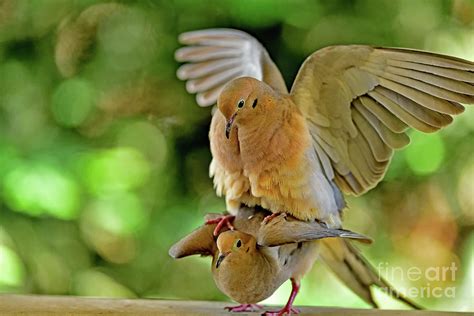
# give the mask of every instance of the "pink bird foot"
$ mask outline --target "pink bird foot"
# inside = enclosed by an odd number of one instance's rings
[[[278,212],[276,213],[272,213],[272,214],[267,216],[263,219],[263,223],[266,224],[272,220],[276,217],[277,217],[282,214],[284,214],[286,217],[286,213],[282,213]]]
[[[225,307],[225,309],[231,312],[252,312],[257,311],[263,308],[263,306],[256,304],[243,304],[241,305],[240,305],[232,307],[228,306],[229,307]]]
[[[285,307],[279,311],[268,311],[263,314],[263,315],[268,316],[274,316],[293,315],[299,314],[299,310],[297,308],[291,307],[289,308]]]
[[[280,316],[285,315],[298,314],[299,310],[295,308],[292,307],[294,301],[299,291],[300,286],[299,281],[294,280],[296,279],[291,278],[292,288],[292,290],[289,298],[287,303],[284,308],[279,311],[268,311],[263,314],[263,315],[268,316]]]
[[[218,236],[220,231],[223,227],[225,224],[230,230],[234,230],[234,225],[233,227],[232,223],[235,218],[236,217],[231,215],[227,215],[225,216],[221,216],[217,218],[209,220],[208,220],[204,223],[208,225],[213,224],[217,224],[213,232],[213,236]]]

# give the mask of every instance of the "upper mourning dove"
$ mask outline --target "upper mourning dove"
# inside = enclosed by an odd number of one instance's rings
[[[218,109],[213,115],[209,134],[213,158],[209,168],[218,195],[225,195],[228,211],[235,216],[241,204],[249,206],[258,205],[275,213],[286,212],[302,220],[318,219],[333,228],[341,227],[341,212],[345,205],[342,193],[359,195],[374,187],[383,178],[395,149],[399,149],[410,143],[406,132],[409,127],[425,132],[433,132],[453,122],[452,116],[464,112],[461,103],[474,103],[474,63],[453,57],[409,49],[373,47],[360,45],[327,47],[310,55],[302,65],[289,93],[278,69],[260,43],[247,33],[229,29],[209,29],[180,34],[180,43],[190,46],[178,49],[175,56],[178,61],[189,62],[179,68],[177,74],[180,79],[187,80],[186,87],[189,93],[197,93],[197,103],[203,107],[217,103]],[[332,257],[351,257],[351,249],[344,243],[323,240],[321,250],[322,260],[333,261]],[[351,289],[363,291],[357,279],[351,281]],[[231,218],[224,217],[216,228],[216,232]],[[312,264],[316,259],[316,254],[313,258],[305,257]],[[349,273],[341,269],[340,274]]]
[[[394,150],[405,146],[410,142],[406,132],[409,127],[425,132],[433,132],[453,122],[452,116],[463,112],[464,108],[460,103],[474,103],[474,62],[417,50],[375,47],[359,45],[326,47],[310,55],[302,65],[289,94],[279,71],[261,44],[251,36],[241,31],[229,29],[209,29],[184,33],[179,36],[180,43],[190,46],[177,49],[175,56],[178,61],[190,62],[179,68],[177,74],[180,79],[187,80],[186,87],[189,93],[197,93],[197,103],[203,107],[217,103],[218,109],[213,115],[209,134],[213,158],[209,169],[218,195],[225,195],[228,211],[234,215],[242,203],[249,206],[259,205],[275,213],[286,212],[302,220],[318,218],[335,228],[340,226],[340,211],[345,205],[342,193],[359,195],[374,187],[383,178]]]
[[[399,294],[385,281],[376,272],[364,259],[355,247],[346,242],[343,238],[354,239],[364,242],[371,242],[367,237],[342,229],[332,229],[319,222],[305,222],[296,220],[281,214],[269,222],[262,222],[267,213],[250,208],[242,207],[234,221],[235,230],[228,230],[220,233],[217,239],[213,236],[213,226],[209,225],[202,226],[172,246],[169,252],[172,257],[179,258],[194,254],[209,255],[213,256],[212,267],[213,276],[218,288],[231,298],[243,305],[227,309],[234,311],[246,311],[257,307],[256,303],[270,296],[285,280],[292,279],[292,291],[287,304],[279,314],[295,312],[292,305],[299,288],[299,281],[302,275],[301,271],[305,271],[311,267],[310,261],[304,258],[308,256],[312,257],[315,249],[310,241],[322,239],[343,244],[350,249],[351,256],[342,256],[335,252],[328,262],[330,268],[340,276],[344,282],[350,282],[354,279],[359,279],[359,285],[365,291],[356,291],[365,301],[376,307],[370,291],[370,286],[375,284],[411,306],[418,307]]]

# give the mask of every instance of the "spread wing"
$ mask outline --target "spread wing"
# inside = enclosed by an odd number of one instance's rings
[[[191,233],[184,237],[173,245],[169,250],[169,254],[172,258],[176,259],[188,256],[197,254],[205,256],[213,256],[217,250],[217,246],[213,234],[213,230],[216,225],[203,225],[198,228]]]
[[[212,234],[217,224],[204,224],[171,246],[169,250],[169,254],[172,258],[177,259],[193,255],[212,256],[217,252],[216,237]],[[241,207],[233,222],[235,228],[240,231],[251,235],[256,236],[260,228],[260,224],[268,213],[261,209],[256,210],[255,208]],[[215,219],[225,214],[210,213],[205,215],[205,220]],[[226,231],[228,227],[223,227],[220,232]]]
[[[474,62],[422,51],[392,48],[377,48],[366,46],[333,46],[314,52],[302,65],[291,91],[291,96],[307,119],[313,140],[313,145],[328,179],[333,179],[344,192],[359,195],[374,187],[383,177],[395,149],[399,149],[410,143],[406,132],[409,127],[425,132],[434,132],[451,123],[454,115],[460,114],[465,108],[459,103],[474,103]]]
[[[196,99],[199,106],[209,106],[215,104],[218,96],[226,83],[234,79],[245,76],[252,77],[265,82],[281,93],[287,93],[287,89],[281,74],[265,49],[255,38],[244,32],[231,29],[208,29],[182,33],[179,37],[179,42],[187,46],[178,49],[175,54],[176,61],[187,62],[178,69],[177,74],[178,78],[186,81],[186,88],[189,93],[197,93]]]

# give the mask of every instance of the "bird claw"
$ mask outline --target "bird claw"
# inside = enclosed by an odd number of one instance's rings
[[[226,225],[228,229],[233,230],[235,229],[232,223],[235,218],[235,216],[229,215],[224,215],[226,216],[221,216],[217,218],[209,220],[208,220],[204,223],[207,225],[213,224],[217,224],[213,232],[213,236],[218,236],[224,225]]]
[[[277,217],[283,214],[284,217],[286,217],[286,213],[282,213],[278,212],[277,213],[273,213],[270,215],[266,216],[263,220],[263,224],[267,224],[272,220]]]
[[[244,304],[236,306],[233,307],[229,306],[225,307],[225,309],[231,312],[252,312],[257,311],[263,308],[263,306],[256,304]]]
[[[278,316],[295,314],[299,314],[300,311],[296,308],[292,307],[285,307],[279,311],[267,311],[261,315],[268,316]]]
[[[263,314],[263,315],[268,316],[280,316],[285,315],[298,314],[299,310],[293,307],[293,303],[296,296],[299,291],[300,286],[299,279],[298,281],[291,277],[292,289],[290,296],[286,305],[279,311],[268,311]]]

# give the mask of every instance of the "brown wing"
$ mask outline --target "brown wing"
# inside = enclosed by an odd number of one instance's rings
[[[216,237],[212,235],[216,224],[208,225],[204,224],[191,233],[184,237],[172,246],[169,250],[169,255],[175,259],[177,259],[192,255],[197,255],[212,256],[217,252]],[[237,214],[233,224],[236,229],[240,231],[251,235],[256,236],[263,218],[270,213],[260,210],[255,210],[254,208],[242,207]],[[213,219],[223,215],[223,214],[210,213],[205,216],[205,220]],[[227,231],[226,226],[220,232]]]
[[[169,250],[169,255],[175,259],[176,259],[192,255],[196,255],[213,256],[217,249],[217,248],[213,234],[213,232],[215,225],[203,225],[188,235],[183,238],[172,246]]]
[[[460,103],[474,103],[474,62],[437,54],[407,49],[385,48],[377,48],[366,46],[332,46],[313,53],[302,66],[292,88],[291,96],[307,119],[317,155],[323,165],[326,177],[334,180],[344,192],[359,195],[374,187],[383,178],[395,149],[401,149],[409,143],[409,138],[405,132],[410,127],[425,132],[435,132],[453,121],[452,116],[462,113],[464,109]]]
[[[334,237],[350,239],[354,239],[366,243],[372,243],[371,239],[362,235],[348,230],[340,229],[332,229],[323,224],[316,221],[310,222],[297,220],[287,216],[285,214],[281,214],[267,223],[262,223],[258,233],[257,243],[262,246],[277,246],[286,244],[302,242]]]

